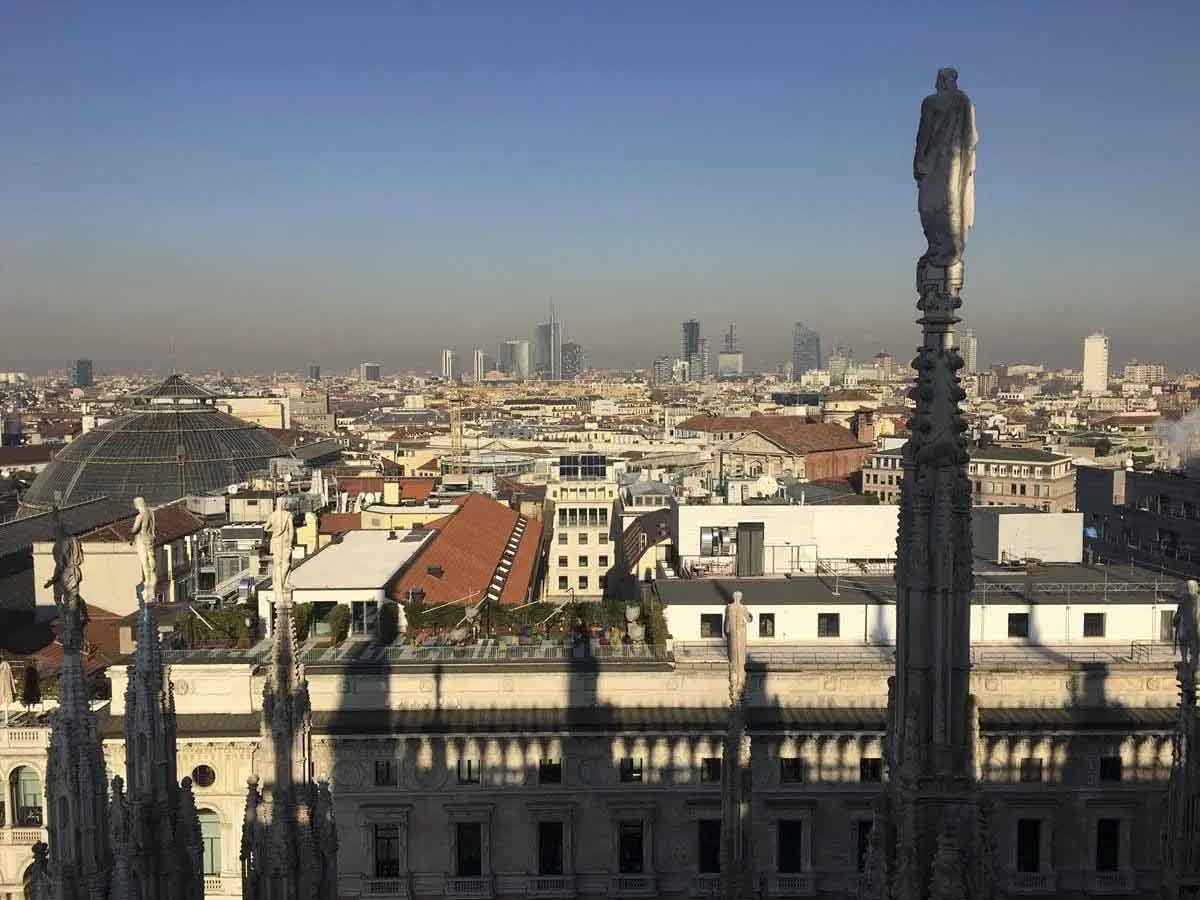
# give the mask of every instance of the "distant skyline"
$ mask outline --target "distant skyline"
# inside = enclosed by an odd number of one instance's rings
[[[531,339],[550,303],[596,367],[648,367],[657,355],[678,353],[680,322],[695,316],[713,345],[734,320],[748,369],[771,369],[790,358],[792,323],[803,319],[829,348],[847,343],[864,359],[883,348],[905,362],[918,341],[912,264],[923,248],[910,166],[918,108],[939,66],[955,64],[979,111],[978,224],[968,244],[964,323],[978,334],[982,366],[998,360],[1081,367],[1083,336],[1100,329],[1112,336],[1114,369],[1133,357],[1193,368],[1200,327],[1200,278],[1193,258],[1200,185],[1192,159],[1200,130],[1193,93],[1200,77],[1198,4],[1030,3],[931,6],[686,3],[407,2],[336,5],[270,0],[185,7],[119,0],[111,4],[14,4],[0,11],[0,111],[10,125],[0,152],[8,178],[0,240],[0,369],[39,372],[91,357],[98,371],[171,369],[191,369],[341,371],[374,359],[387,370],[437,370],[441,347],[494,349],[505,338]]]

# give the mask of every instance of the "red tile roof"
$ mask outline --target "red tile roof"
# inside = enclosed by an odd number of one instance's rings
[[[203,522],[187,510],[182,500],[154,509],[155,533],[155,546],[162,546],[201,530]],[[80,536],[81,542],[110,542],[129,543],[132,539],[132,527],[137,514],[133,514]]]
[[[805,417],[756,415],[748,417],[728,417],[694,416],[678,424],[676,429],[706,432],[726,432],[741,433],[758,432],[796,455],[873,446],[859,441],[848,429],[836,424],[815,422]]]
[[[506,506],[484,495],[473,493],[459,500],[460,511],[431,525],[437,533],[407,568],[392,588],[392,597],[405,601],[413,590],[424,590],[426,605],[456,601],[476,603],[484,597],[520,516]],[[524,519],[526,524],[500,597],[501,604],[518,604],[525,601],[536,571],[542,530],[540,522]],[[441,575],[430,574],[429,568],[442,569]]]
[[[356,512],[350,513],[341,513],[327,512],[320,516],[318,526],[318,534],[337,534],[361,528],[361,514]]]

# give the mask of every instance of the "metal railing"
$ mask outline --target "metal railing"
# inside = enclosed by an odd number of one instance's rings
[[[1049,872],[1013,872],[1009,880],[1009,893],[1024,894],[1031,894],[1054,893],[1057,889],[1057,879],[1055,873]]]

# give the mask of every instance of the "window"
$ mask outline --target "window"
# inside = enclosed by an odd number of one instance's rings
[[[477,877],[482,875],[482,822],[457,822],[456,827],[456,851],[455,855],[456,869],[456,875],[460,877]]]
[[[782,783],[802,783],[804,780],[804,771],[803,760],[798,757],[785,757],[780,759],[780,779]]]
[[[565,568],[569,566],[569,557],[561,555],[558,558],[558,566],[561,568]]]
[[[586,568],[589,564],[589,560],[588,556],[584,555],[580,555],[578,558],[578,566]]]
[[[857,872],[865,872],[870,851],[870,845],[873,828],[873,821],[869,819],[857,820],[856,827]]]
[[[1084,613],[1083,618],[1083,636],[1086,638],[1101,638],[1105,637],[1106,627],[1106,615],[1103,613]]]
[[[578,586],[580,590],[589,590],[589,577],[586,575],[580,575],[578,578]]]
[[[607,545],[609,542],[609,537],[607,533],[602,532],[598,536],[598,543],[602,545]]]
[[[558,545],[566,545],[568,542],[569,535],[565,532],[559,532],[558,537]]]
[[[1042,823],[1040,819],[1019,819],[1017,823],[1017,836],[1016,863],[1018,872],[1029,873],[1036,873],[1041,871],[1041,829]]]
[[[1008,616],[1008,637],[1028,639],[1030,635],[1030,615],[1027,613],[1010,613]]]
[[[381,823],[373,826],[374,848],[374,872],[376,878],[394,878],[400,876],[400,857],[399,853],[400,829],[399,825],[394,823]]]
[[[607,586],[607,575],[603,575],[598,576],[598,588],[602,591],[606,590]]]
[[[1122,779],[1122,762],[1120,756],[1105,756],[1100,758],[1099,763],[1099,777],[1102,782],[1120,782]]]
[[[878,757],[863,757],[860,761],[860,782],[868,783],[877,783],[882,781],[882,759]]]
[[[375,633],[378,610],[377,601],[351,601],[351,634],[371,635]]]
[[[721,872],[721,821],[717,819],[698,820],[698,848],[699,872],[703,874],[713,874]]]
[[[578,544],[583,545],[587,545],[589,541],[588,540],[588,534],[581,532],[578,536]]]
[[[200,826],[203,855],[203,875],[208,876],[216,876],[221,874],[222,867],[221,848],[221,826],[216,812],[206,809],[201,809],[197,815]]]
[[[195,785],[202,788],[207,788],[212,786],[215,782],[215,772],[210,766],[201,764],[195,767],[192,772],[192,780]]]
[[[643,823],[639,820],[618,823],[618,868],[620,874],[642,874],[644,866]]]
[[[775,635],[775,614],[771,613],[763,613],[759,615],[759,638],[773,638]]]
[[[627,757],[621,759],[619,765],[619,775],[621,783],[642,783],[643,779],[643,762],[641,758],[635,758]]]
[[[836,638],[840,636],[840,613],[818,613],[817,620],[817,636],[820,638]]]
[[[725,527],[713,527],[701,528],[701,556],[727,556],[736,555],[736,527],[732,526]]]
[[[463,785],[479,785],[479,760],[458,760],[458,784]]]
[[[1170,610],[1162,610],[1160,613],[1160,633],[1159,640],[1162,642],[1172,642],[1174,638],[1174,611]]]
[[[558,583],[558,589],[561,591],[565,591],[569,589],[569,581],[568,577],[564,575],[565,576],[559,576]]]
[[[541,759],[539,763],[538,776],[539,784],[545,785],[550,784],[562,784],[562,764],[561,760]]]
[[[564,823],[557,821],[544,821],[538,823],[538,875],[562,875],[564,871]]]
[[[14,803],[13,825],[19,827],[41,826],[43,822],[42,809],[42,791],[39,777],[36,771],[28,766],[21,766],[13,772],[10,778]]]
[[[1096,821],[1096,847],[1095,870],[1099,872],[1111,872],[1118,871],[1120,867],[1120,859],[1121,823],[1119,819],[1101,818]]]
[[[718,613],[716,614],[701,614],[700,619],[700,636],[702,639],[719,638],[723,636],[723,615]]]
[[[395,760],[375,760],[375,786],[396,786],[398,783],[398,768]]]
[[[1038,783],[1042,782],[1043,770],[1043,760],[1039,758],[1024,758],[1020,764],[1020,781],[1024,783]]]
[[[721,758],[715,757],[701,759],[700,779],[702,783],[719,783],[721,780],[722,762]]]
[[[597,560],[598,566],[602,568],[607,568],[609,564],[609,557],[606,555],[600,555]]]
[[[779,820],[778,825],[777,837],[778,863],[778,872],[786,874],[804,872],[804,820]]]

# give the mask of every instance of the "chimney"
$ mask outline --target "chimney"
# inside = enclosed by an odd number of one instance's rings
[[[855,413],[852,422],[852,431],[860,443],[874,444],[876,437],[874,417],[873,410],[861,409]]]

